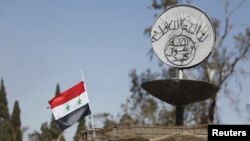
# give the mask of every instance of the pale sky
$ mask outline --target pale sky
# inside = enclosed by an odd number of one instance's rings
[[[14,101],[18,100],[20,105],[22,126],[29,126],[28,134],[35,130],[40,131],[41,124],[46,121],[50,122],[51,116],[51,111],[47,109],[48,101],[54,96],[56,85],[58,82],[62,91],[81,81],[81,77],[80,70],[83,69],[84,75],[93,113],[107,112],[111,113],[115,116],[121,111],[120,104],[125,102],[126,98],[130,94],[129,90],[130,82],[128,75],[131,69],[137,69],[138,74],[147,68],[159,71],[157,67],[157,57],[151,63],[147,54],[151,46],[150,39],[143,35],[144,29],[154,23],[154,11],[147,8],[152,1],[117,0],[101,1],[73,0],[75,1],[63,0],[0,0],[0,77],[4,79],[5,86],[7,94],[9,111],[12,112]],[[222,20],[224,14],[223,5],[224,0],[194,0],[193,4],[204,10],[208,15]],[[220,108],[222,122],[230,124],[245,123],[240,118],[233,113],[227,101],[220,97]],[[243,24],[250,23],[250,19],[246,15],[250,13],[250,1],[247,1],[233,16],[234,23],[239,24]],[[246,84],[250,81],[250,77],[241,79],[243,89],[240,95],[244,102],[249,102],[250,97],[248,93],[249,89]],[[68,141],[72,140],[76,127],[74,126],[64,132]],[[244,26],[238,26],[231,33],[243,32]],[[234,43],[231,37],[225,44],[229,45]],[[242,64],[249,68],[249,62]],[[231,6],[235,6],[237,2],[235,0]],[[27,140],[27,134],[23,139]]]

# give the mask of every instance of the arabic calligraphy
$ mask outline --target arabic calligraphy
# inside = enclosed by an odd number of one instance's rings
[[[178,35],[180,36],[175,36],[168,41],[165,47],[164,52],[166,57],[172,64],[180,66],[181,65],[186,65],[190,63],[193,59],[195,55],[196,50],[195,45],[195,43],[189,37],[182,35]]]
[[[160,15],[157,20],[154,24],[151,31],[151,39],[154,50],[156,54],[163,62],[175,67],[184,68],[190,67],[195,65],[199,63],[205,59],[210,53],[214,45],[215,41],[215,34],[214,29],[212,23],[208,17],[204,12],[197,8],[193,6],[187,5],[178,5],[170,8]]]
[[[209,35],[208,33],[209,29],[209,28],[206,24],[203,28],[202,22],[201,20],[197,20],[197,23],[193,23],[190,19],[190,16],[186,16],[188,17],[181,18],[176,20],[162,21],[162,24],[158,25],[158,27],[157,28],[153,30],[152,42],[158,41],[163,35],[170,31],[181,29],[183,31],[185,31],[190,34],[194,34],[197,36],[197,40],[200,42],[204,42]],[[168,17],[167,19],[169,19]]]

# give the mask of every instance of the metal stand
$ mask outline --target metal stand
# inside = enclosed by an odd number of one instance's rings
[[[169,104],[176,106],[176,126],[181,126],[183,125],[184,117],[184,111],[185,105],[200,101],[205,100],[212,97],[216,94],[219,89],[219,87],[213,84],[201,81],[193,80],[187,80],[183,79],[183,73],[181,69],[180,68],[178,79],[158,80],[149,81],[145,82],[141,85],[143,89],[150,93],[152,95],[156,97]]]
[[[184,106],[182,105],[177,105],[176,108],[176,119],[175,123],[176,121],[175,125],[178,126],[182,126],[183,125],[183,121],[184,117],[183,118],[184,114]],[[178,77],[180,80],[183,79],[183,70],[182,69],[178,69],[179,73]]]
[[[183,124],[183,120],[184,110],[184,106],[176,106],[176,124],[174,125],[178,126],[182,126]]]

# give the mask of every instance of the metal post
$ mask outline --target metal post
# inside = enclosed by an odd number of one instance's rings
[[[91,112],[90,117],[93,131],[93,136],[94,140],[96,136],[95,132],[95,128],[93,118],[92,112]],[[86,89],[85,81],[83,75],[83,71],[81,70],[82,81],[84,82],[84,87],[86,91],[87,92],[87,87]],[[89,105],[90,111],[92,111],[92,108],[89,100]],[[86,93],[87,98],[89,99],[88,94],[89,93]]]
[[[180,105],[178,106],[176,106],[176,126],[182,126],[183,124],[183,118],[184,110],[184,106]]]
[[[182,105],[177,105],[176,108],[176,126],[182,126],[183,124],[184,109],[184,106]],[[181,69],[178,70],[179,72],[178,78],[180,79],[183,79],[183,70]]]
[[[183,79],[183,70],[182,69],[178,69],[179,72],[178,79]]]

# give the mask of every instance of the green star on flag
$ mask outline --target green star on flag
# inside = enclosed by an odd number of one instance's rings
[[[78,99],[77,103],[79,104],[77,105],[81,105],[81,99]]]
[[[67,112],[68,111],[70,110],[70,106],[68,104],[66,107]]]

